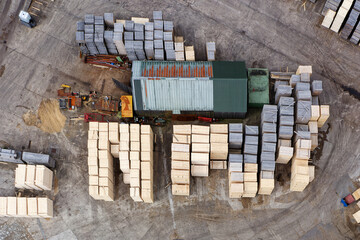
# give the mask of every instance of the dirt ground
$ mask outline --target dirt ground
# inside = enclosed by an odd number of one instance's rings
[[[18,22],[17,15],[27,2],[23,0],[2,0],[0,4],[0,119],[2,126],[0,133],[0,145],[19,149],[47,153],[52,149],[56,149],[56,165],[57,191],[48,194],[54,199],[54,218],[50,220],[0,218],[0,239],[277,239],[360,239],[360,228],[351,215],[357,210],[357,206],[342,207],[340,199],[359,187],[360,165],[360,131],[358,118],[360,110],[360,90],[359,77],[360,47],[343,40],[336,34],[320,26],[322,18],[320,14],[324,1],[319,1],[315,4],[307,3],[305,12],[301,0],[213,0],[93,1],[55,0],[42,7],[36,28],[30,30]],[[65,124],[62,117],[51,119],[46,129],[55,122],[56,128],[46,131],[36,126],[45,120],[39,112],[39,106],[48,99],[55,98],[57,90],[62,83],[70,84],[74,90],[85,92],[94,89],[107,94],[118,95],[122,93],[112,85],[111,77],[124,82],[129,81],[130,73],[96,68],[81,63],[75,40],[76,21],[81,20],[86,13],[102,14],[106,12],[115,12],[117,18],[151,17],[153,10],[163,10],[164,18],[175,21],[175,32],[186,39],[186,44],[195,46],[197,60],[205,60],[205,41],[217,41],[217,60],[245,60],[248,67],[264,67],[273,71],[288,68],[294,71],[300,63],[313,65],[313,79],[323,80],[324,91],[320,98],[321,103],[331,105],[331,116],[328,122],[320,131],[320,148],[315,151],[312,160],[316,167],[316,179],[301,193],[289,192],[289,166],[277,166],[276,175],[277,181],[273,195],[240,200],[228,199],[227,171],[210,171],[210,178],[191,178],[191,197],[172,196],[170,186],[170,158],[171,124],[154,128],[156,136],[154,168],[155,176],[154,182],[155,204],[134,203],[130,197],[128,186],[122,183],[120,174],[116,180],[117,191],[115,202],[105,202],[92,200],[88,194],[86,138],[87,125],[81,121],[70,121],[69,117],[78,116],[78,112],[67,112]],[[14,195],[14,166],[0,164],[0,195],[5,196]],[[245,121],[259,124],[256,112],[250,111],[249,116]],[[23,116],[30,118],[29,122],[24,121]]]

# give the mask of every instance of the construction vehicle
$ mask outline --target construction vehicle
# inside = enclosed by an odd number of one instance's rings
[[[19,16],[20,23],[21,23],[26,26],[30,28],[32,28],[36,26],[36,22],[35,21],[29,13],[25,11],[20,11]]]

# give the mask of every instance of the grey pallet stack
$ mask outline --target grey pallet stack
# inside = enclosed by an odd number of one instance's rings
[[[292,93],[292,89],[290,85],[279,85],[276,92],[275,97],[275,103],[278,104],[280,97],[290,97]]]
[[[208,61],[215,61],[216,47],[215,42],[208,42],[206,43],[206,47],[207,57]]]
[[[258,166],[257,162],[259,135],[259,126],[253,126],[245,125],[245,129],[244,154],[244,192],[242,197],[255,197],[258,191],[258,183],[257,178]]]
[[[99,54],[99,52],[95,44],[94,39],[94,33],[95,33],[94,29],[95,18],[93,14],[86,14],[85,17],[84,25],[85,39],[86,46],[88,50],[90,55],[94,55]]]
[[[163,37],[164,43],[164,47],[166,54],[166,59],[171,61],[176,60],[175,50],[174,45],[174,40],[173,35],[174,37],[173,28],[174,30],[174,25],[172,21],[164,21]]]
[[[114,18],[114,14],[112,13],[104,13],[104,21],[107,27],[110,28],[114,28],[115,19]]]
[[[359,45],[360,37],[360,23],[359,21],[350,39],[350,43],[351,42],[357,45],[358,43]]]
[[[338,9],[342,1],[343,0],[327,0],[322,11],[322,15],[325,16],[328,10],[329,9],[330,9],[336,12]]]
[[[123,36],[124,36],[124,24],[122,23],[114,23],[114,28],[113,41],[115,45],[119,55],[127,55],[127,53],[125,47]]]
[[[264,105],[261,116],[261,127],[262,137],[261,144],[260,167],[259,189],[258,193],[262,195],[270,195],[273,190],[275,185],[274,182],[275,160],[275,156],[277,140],[277,128],[276,128],[278,117],[278,107],[275,105]]]
[[[311,92],[313,97],[311,98],[313,99],[314,96],[317,96],[321,94],[323,90],[322,83],[322,81],[320,80],[313,80],[311,84]]]
[[[345,39],[348,39],[350,36],[358,21],[358,20],[360,13],[360,12],[354,9],[352,9],[348,18],[342,30],[341,31],[340,36]]]
[[[141,54],[141,48],[139,43],[135,43],[134,36],[135,24],[133,21],[127,20],[126,19],[124,26],[124,36],[125,48],[128,58],[130,61],[139,60],[138,58],[138,54],[136,52],[136,48],[138,48],[137,50],[140,56]]]
[[[163,18],[162,11],[153,11],[153,20],[154,20],[153,24],[153,28],[154,50],[154,56],[155,60],[165,60],[164,43],[164,39],[163,41],[164,35],[164,22]]]
[[[150,60],[154,58],[154,23],[152,22],[146,22],[145,25],[145,31],[144,35],[145,43],[145,50],[147,59]]]
[[[243,139],[243,124],[241,123],[229,123],[229,149],[241,150],[242,149]]]
[[[99,54],[102,54],[107,55],[108,53],[106,46],[105,47],[104,35],[103,33],[95,32],[94,35],[94,41],[97,48],[99,52]]]
[[[115,55],[119,54],[118,53],[116,46],[114,42],[114,31],[106,30],[108,31],[104,31],[104,37],[106,46],[110,54]]]
[[[351,36],[350,41],[355,44],[358,44],[360,40],[360,20],[356,25],[355,23],[355,28]],[[355,10],[359,12],[360,12],[360,0],[356,0],[354,5],[353,8]]]
[[[77,23],[76,41],[77,42],[81,52],[86,55],[90,53],[86,45],[84,27],[84,22],[81,21]]]

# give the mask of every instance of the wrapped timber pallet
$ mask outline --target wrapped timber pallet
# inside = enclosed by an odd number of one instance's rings
[[[154,203],[153,190],[153,143],[154,135],[150,125],[141,125],[141,196],[144,202],[150,203]]]
[[[171,169],[172,191],[172,195],[177,195],[190,196],[190,149],[192,128],[191,125],[173,125],[173,141],[171,147]]]
[[[211,158],[210,164],[210,168],[213,169],[226,169],[227,167],[228,149],[228,124],[211,124],[210,127],[210,160]]]
[[[21,189],[27,189],[42,190],[51,191],[52,189],[53,176],[53,172],[49,169],[43,165],[31,165],[19,164],[15,171],[15,187]]]
[[[208,126],[192,125],[192,140],[191,147],[192,145],[191,158],[191,176],[198,177],[209,177],[209,160],[210,150],[209,137],[210,127]]]
[[[244,175],[244,191],[242,197],[255,197],[258,191],[258,183],[257,179],[258,167],[258,153],[259,131],[259,126],[253,126],[245,125],[245,131],[244,154],[244,172],[243,177]]]
[[[45,197],[29,197],[31,198],[25,197],[0,197],[0,217],[15,217],[38,218],[53,218],[53,201]]]
[[[298,139],[295,145],[295,153],[292,159],[291,170],[291,174],[290,191],[296,191],[300,192],[304,190],[309,183],[310,181],[310,173],[308,163],[310,156],[311,140],[305,139]]]

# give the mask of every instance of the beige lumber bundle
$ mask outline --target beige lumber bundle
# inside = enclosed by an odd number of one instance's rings
[[[242,196],[243,197],[255,197],[258,191],[257,173],[258,169],[258,164],[250,163],[244,163],[244,192]]]
[[[321,105],[320,108],[320,116],[318,120],[318,127],[321,128],[325,123],[330,116],[330,106],[328,105]]]
[[[53,176],[53,172],[49,169],[43,165],[31,165],[19,164],[15,171],[15,187],[21,189],[27,189],[44,190],[51,191],[52,189]]]
[[[231,169],[230,168],[228,172],[229,184],[229,198],[240,198],[243,196],[244,190],[244,179],[245,177],[243,172],[235,171],[231,171]]]
[[[40,198],[33,197],[29,198],[25,197],[0,197],[0,217],[16,217],[39,218],[53,218],[53,201],[47,198],[42,197]]]
[[[331,25],[335,17],[336,13],[336,12],[330,9],[328,9],[322,23],[322,26],[326,28],[330,28]]]
[[[123,123],[119,124],[119,131],[120,137],[118,159],[119,157],[119,163],[120,169],[123,173],[123,182],[126,184],[130,184],[130,149],[134,151],[133,149],[137,146],[140,148],[140,143],[138,142],[131,142],[130,144],[130,131],[129,124],[126,124]]]
[[[353,215],[354,218],[357,223],[360,223],[360,210],[355,213]]]
[[[210,127],[210,158],[213,162],[217,161],[221,161],[222,162],[227,160],[228,156],[228,124],[211,124]],[[218,164],[215,165],[219,167],[222,165]],[[223,167],[222,169],[227,169],[227,167]],[[218,169],[220,168],[216,168],[214,169]]]
[[[150,125],[141,125],[141,157],[140,155],[141,163],[141,197],[145,203],[154,203],[153,188],[153,143],[154,135],[152,129]]]
[[[194,46],[185,46],[185,55],[186,61],[195,61],[195,55]]]
[[[198,177],[209,177],[209,168],[210,150],[209,137],[210,131],[210,127],[208,126],[196,125],[192,125],[192,132],[191,167],[191,176]]]
[[[144,201],[141,194],[141,184],[142,176],[141,171],[142,173],[141,155],[140,150],[137,151],[130,149],[129,155],[130,165],[130,197],[136,202],[142,202]],[[130,138],[130,146],[135,144],[136,145],[140,145],[140,149],[143,147],[143,143],[141,142],[142,138],[140,125],[132,122],[129,126]],[[150,141],[150,134],[148,138],[144,135],[144,145],[147,149],[151,148],[152,144]],[[152,173],[148,173],[143,176],[151,174]],[[151,166],[148,170],[150,171]]]
[[[296,142],[295,147],[295,151],[294,156],[292,159],[291,168],[291,172],[290,191],[295,191],[300,192],[304,190],[309,183],[310,181],[310,169],[308,163],[308,159],[310,158],[311,140],[300,139]]]
[[[351,194],[353,195],[353,196],[355,200],[356,201],[360,199],[360,188],[359,188]]]
[[[276,154],[277,154],[276,163],[282,164],[286,164],[290,161],[293,156],[293,151],[294,153],[293,147],[281,146],[279,143],[279,147],[278,150]],[[290,139],[289,141],[291,141]]]
[[[173,142],[171,148],[171,169],[172,191],[172,195],[189,196],[190,194],[190,169],[191,171],[190,163],[190,151],[191,141],[192,125],[173,125]],[[196,131],[204,131],[204,129],[200,128]],[[199,148],[202,146],[198,146]]]
[[[101,122],[89,122],[89,134],[88,136],[92,138],[88,140],[88,158],[89,180],[89,195],[96,200],[114,201],[114,186],[113,163],[113,157],[110,152],[111,150],[109,138],[109,131],[113,131],[114,127],[118,133],[118,123],[112,124]],[[95,129],[98,129],[98,137],[96,134]]]

